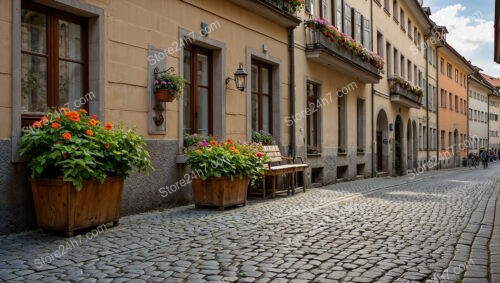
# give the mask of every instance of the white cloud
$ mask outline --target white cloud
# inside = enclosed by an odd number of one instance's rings
[[[446,40],[465,57],[467,58],[485,44],[490,44],[494,42],[494,22],[485,20],[483,14],[479,11],[464,13],[466,11],[466,7],[461,4],[454,4],[456,5],[447,6],[432,14],[431,17],[437,24],[446,26],[449,32]]]

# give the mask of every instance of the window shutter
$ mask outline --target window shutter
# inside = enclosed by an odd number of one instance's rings
[[[371,50],[371,31],[370,20],[368,19],[363,19],[363,44],[366,49]]]

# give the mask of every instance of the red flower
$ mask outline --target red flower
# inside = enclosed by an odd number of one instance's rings
[[[86,132],[87,135],[89,136],[93,136],[94,134],[92,130],[88,129]]]
[[[91,117],[91,119],[95,119],[95,120],[99,117],[95,114],[92,114]]]
[[[53,123],[52,123],[51,127],[55,129],[56,129],[60,128],[60,124],[55,122]]]
[[[70,140],[72,137],[70,133],[68,132],[66,132],[62,134],[63,138],[66,140]]]
[[[107,143],[103,146],[107,149],[109,149],[110,145]]]
[[[258,158],[262,158],[263,156],[264,155],[260,152],[258,152],[257,155]]]
[[[113,126],[112,124],[108,122],[109,123],[105,123],[104,128],[106,130],[111,130]]]

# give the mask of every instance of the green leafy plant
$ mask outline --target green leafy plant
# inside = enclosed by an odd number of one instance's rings
[[[182,96],[185,83],[184,79],[181,76],[174,73],[165,72],[158,76],[154,82],[155,90],[156,91],[166,89],[170,95],[175,95],[173,96],[178,97]]]
[[[266,155],[262,151],[262,145],[254,143],[244,143],[234,142],[230,139],[220,143],[212,137],[201,140],[195,148],[185,151],[188,158],[187,162],[190,166],[193,172],[198,172],[200,179],[205,180],[210,177],[237,177],[242,178],[246,176],[252,181],[257,180],[260,176],[264,174],[264,165],[268,159]],[[211,138],[210,142],[206,140]]]
[[[190,134],[192,135],[186,134],[184,136],[184,148],[189,149],[187,148],[197,147],[199,143],[200,142],[204,140],[208,142],[210,142],[217,139],[217,136],[208,136],[206,137],[202,135],[196,134]]]
[[[422,88],[419,87],[411,84],[411,83],[407,81],[403,78],[399,76],[394,76],[392,79],[393,83],[394,83],[398,85],[405,90],[409,91],[419,97],[423,97],[423,92]]]
[[[346,152],[347,151],[343,148],[340,148],[339,146],[338,150],[338,154],[345,154]]]
[[[256,143],[260,143],[263,145],[270,145],[274,144],[273,138],[272,135],[269,134],[264,132],[265,131],[256,132],[258,131],[252,131],[252,142]]]
[[[289,12],[293,14],[295,13],[304,7],[305,3],[305,0],[286,0],[289,6],[288,8]]]
[[[95,115],[89,116],[85,110],[70,111],[66,108],[61,108],[61,111],[51,113],[52,117],[55,117],[54,121],[49,121],[45,115],[40,121],[36,121],[32,124],[34,129],[22,136],[20,143],[20,154],[31,158],[28,165],[32,178],[57,178],[62,177],[64,181],[71,182],[78,191],[82,188],[83,180],[98,180],[102,182],[109,176],[128,177],[131,171],[135,170],[149,175],[148,168],[154,169],[151,164],[149,152],[145,150],[146,144],[143,138],[135,133],[133,129],[125,130],[122,125],[115,128],[111,123],[105,123],[103,127]]]
[[[358,153],[364,153],[364,147],[358,147],[357,150]]]

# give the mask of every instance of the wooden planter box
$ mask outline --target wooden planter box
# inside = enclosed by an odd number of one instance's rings
[[[222,210],[226,207],[243,204],[241,205],[246,206],[248,185],[249,181],[246,176],[243,178],[236,177],[232,180],[228,177],[219,178],[211,177],[204,181],[199,178],[193,180],[192,186],[193,188],[193,199],[196,208],[204,206],[215,206]]]
[[[44,229],[65,232],[68,237],[73,236],[73,232],[79,229],[97,226],[106,223],[113,222],[114,226],[118,225],[122,191],[124,182],[123,178],[117,177],[108,177],[103,184],[97,181],[84,181],[83,188],[78,192],[71,184],[60,179],[40,179],[31,181],[32,190],[38,227],[42,232]]]

